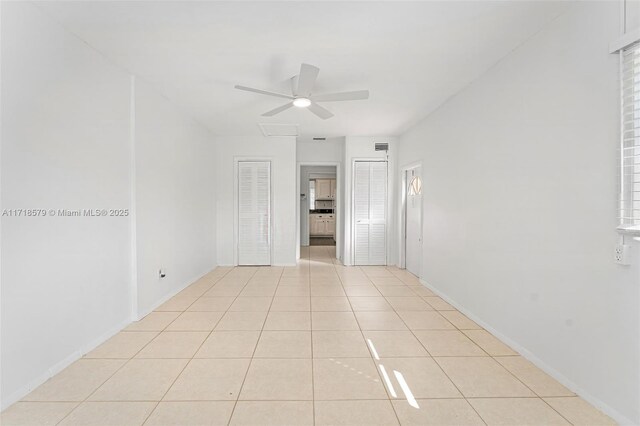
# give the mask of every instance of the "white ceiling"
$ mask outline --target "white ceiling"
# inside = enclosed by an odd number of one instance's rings
[[[426,116],[450,97],[466,86],[564,10],[566,2],[529,2],[508,1],[438,2],[154,2],[47,2],[36,3],[62,24],[119,65],[152,83],[158,90],[217,134],[259,134],[258,122],[299,124],[303,136],[397,135]],[[286,92],[290,91],[289,78],[297,74],[301,61],[320,67],[315,93],[370,89],[370,100],[324,103],[336,116],[324,122],[304,109],[293,108],[271,118],[261,117],[261,113],[283,104],[285,100],[234,90],[235,84]]]

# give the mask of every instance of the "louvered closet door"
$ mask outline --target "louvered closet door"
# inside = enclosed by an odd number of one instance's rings
[[[270,172],[270,162],[255,162],[243,161],[238,163],[238,265],[271,265],[271,249]]]
[[[354,216],[354,261],[356,265],[386,265],[386,216],[387,182],[387,162],[369,162],[357,161],[354,168],[354,206],[353,210]]]

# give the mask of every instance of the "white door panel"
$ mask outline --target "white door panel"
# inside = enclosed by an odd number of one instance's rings
[[[354,216],[356,223],[361,223],[369,220],[369,185],[370,181],[369,177],[370,173],[370,167],[368,162],[356,162],[355,165],[354,194]]]
[[[419,277],[420,275],[422,251],[422,229],[421,225],[422,209],[422,191],[421,168],[414,168],[406,172],[406,211],[405,221],[406,225],[405,236],[405,266],[408,271]]]
[[[271,265],[271,225],[270,162],[260,162],[240,161],[238,167],[238,265]]]
[[[355,265],[369,265],[369,224],[355,223]]]
[[[354,202],[353,209],[354,233],[354,264],[359,265],[386,265],[386,214],[387,192],[387,162],[379,162],[357,161],[354,165],[354,193],[353,198]]]
[[[369,204],[369,217],[370,221],[384,223],[386,218],[387,181],[387,162],[372,162],[370,165],[370,186],[369,191],[370,195]]]
[[[369,265],[386,265],[386,225],[382,223],[373,223],[369,225]]]

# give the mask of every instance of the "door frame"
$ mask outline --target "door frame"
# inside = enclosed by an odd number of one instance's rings
[[[399,234],[400,238],[399,245],[399,262],[398,266],[403,269],[406,269],[406,239],[407,223],[406,219],[407,209],[407,191],[408,187],[407,172],[417,168],[422,168],[422,161],[418,161],[401,167],[401,188],[400,195],[401,208],[399,220]],[[420,204],[420,231],[421,235],[420,254],[420,259],[422,259],[422,248],[423,238],[422,234],[423,226],[423,203]],[[420,263],[420,271],[422,271],[422,260]],[[424,182],[423,184],[423,195],[424,193]]]
[[[351,186],[350,190],[351,196],[349,217],[350,215],[350,241],[351,245],[350,254],[350,265],[357,266],[355,260],[356,253],[355,246],[356,233],[355,230],[355,174],[356,170],[355,165],[358,162],[382,162],[386,163],[387,169],[386,195],[385,220],[385,265],[388,265],[389,257],[390,240],[389,235],[391,214],[390,191],[391,188],[389,184],[391,180],[389,176],[390,162],[388,158],[378,158],[356,157],[352,159],[351,168]]]
[[[297,197],[296,210],[296,259],[300,260],[301,226],[301,209],[300,194],[301,186],[300,188],[301,170],[302,166],[336,166],[336,195],[335,204],[336,232],[336,259],[342,259],[342,228],[341,224],[343,219],[340,210],[342,206],[342,190],[341,186],[342,182],[342,177],[341,162],[317,162],[304,161],[297,162],[296,183],[296,193]]]
[[[273,183],[273,157],[254,157],[234,156],[234,204],[233,224],[234,230],[233,235],[233,266],[239,266],[238,252],[239,246],[238,242],[239,238],[239,168],[239,162],[268,162],[270,171],[269,175],[270,179],[269,186],[270,195],[269,212],[269,241],[270,267],[274,262],[274,226],[273,203],[274,198]]]

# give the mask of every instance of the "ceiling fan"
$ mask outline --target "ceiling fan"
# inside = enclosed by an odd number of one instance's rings
[[[271,96],[289,99],[291,100],[286,104],[262,114],[262,116],[273,116],[294,106],[301,108],[306,108],[311,112],[322,119],[326,119],[331,118],[334,114],[317,103],[320,102],[346,101],[355,100],[361,100],[368,99],[369,95],[369,90],[364,90],[313,95],[312,91],[319,72],[319,68],[308,64],[302,63],[299,75],[292,78],[292,95],[283,94],[239,85],[234,86],[237,89]]]

